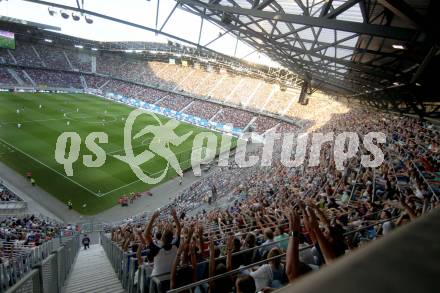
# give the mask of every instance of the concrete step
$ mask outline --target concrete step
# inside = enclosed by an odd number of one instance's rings
[[[125,292],[104,251],[101,245],[91,245],[89,249],[85,250],[81,250],[71,272],[71,273],[64,288],[64,293],[79,293],[92,292],[97,293],[102,292],[111,293],[120,293]]]

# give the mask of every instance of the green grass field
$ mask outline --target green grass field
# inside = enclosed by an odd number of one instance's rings
[[[116,205],[119,197],[130,192],[144,192],[152,187],[139,180],[127,164],[113,157],[112,155],[124,155],[123,132],[126,118],[134,108],[90,95],[80,94],[15,93],[14,93],[0,92],[0,160],[24,176],[30,170],[38,185],[63,202],[72,201],[74,209],[84,215],[93,215]],[[55,157],[56,142],[59,135],[67,130],[79,133],[82,141],[79,158],[73,165],[73,177],[67,177],[64,171],[64,166],[56,162]],[[107,158],[103,166],[96,168],[85,167],[81,156],[94,154],[85,147],[85,139],[90,132],[107,132],[109,140],[107,144],[98,144],[107,152]],[[193,135],[177,147],[171,147],[178,159],[183,170],[191,167],[189,162],[194,135],[208,130],[188,124],[182,123],[176,128],[175,133],[180,136],[192,130]],[[140,166],[145,173],[151,175],[164,169],[167,160],[157,156]],[[133,126],[133,135],[149,124],[158,125],[150,115],[141,115]],[[138,154],[146,149],[152,134],[148,134],[132,141],[134,153]],[[161,183],[177,176],[171,167]],[[159,116],[163,124],[169,119]],[[17,123],[22,124],[19,129]],[[87,207],[82,207],[85,202]]]

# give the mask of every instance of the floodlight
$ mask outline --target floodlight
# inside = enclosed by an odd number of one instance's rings
[[[400,44],[393,44],[392,47],[395,49],[402,50],[406,49],[404,48],[406,47]]]
[[[62,10],[60,10],[60,12],[61,16],[65,19],[68,19],[69,18],[69,14],[66,12]]]
[[[89,18],[86,16],[84,16],[86,23],[91,24],[93,23],[93,19]]]
[[[56,12],[53,8],[49,7],[48,8],[48,14],[49,12],[50,16],[54,16],[56,13]]]
[[[72,13],[72,19],[75,21],[79,21],[80,20],[80,16],[76,14],[73,12]]]

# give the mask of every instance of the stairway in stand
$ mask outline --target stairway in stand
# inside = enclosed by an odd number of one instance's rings
[[[66,286],[64,288],[64,293],[83,293],[87,292],[100,293],[114,293],[125,292],[112,267],[101,245],[97,244],[98,245],[91,245],[89,249],[85,250],[81,249],[70,275],[67,280]]]

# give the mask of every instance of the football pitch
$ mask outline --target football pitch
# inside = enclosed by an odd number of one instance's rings
[[[32,172],[37,184],[55,197],[64,202],[71,201],[75,210],[85,215],[94,215],[117,204],[118,198],[131,192],[144,192],[155,186],[147,184],[138,179],[128,164],[114,157],[114,155],[125,155],[124,144],[124,127],[126,119],[134,108],[91,95],[81,94],[18,93],[0,92],[0,161],[25,176],[28,171]],[[63,132],[77,132],[81,138],[79,157],[73,164],[73,176],[67,176],[63,165],[56,162],[55,155],[57,139]],[[178,137],[192,131],[191,136],[178,146],[169,145],[178,160],[182,170],[188,169],[190,164],[191,151],[195,135],[209,130],[181,122],[174,131]],[[86,137],[93,132],[104,132],[108,134],[108,143],[97,143],[106,153],[105,163],[99,167],[86,167],[83,163],[83,155],[92,155],[92,159],[96,157],[85,144]],[[149,177],[156,177],[167,167],[167,160],[157,155],[139,166]],[[153,135],[149,133],[131,141],[133,150],[136,156],[146,150]],[[148,125],[159,125],[151,115],[140,115],[133,125],[132,136]],[[170,166],[166,175],[159,184],[176,176],[176,172]],[[162,123],[166,123],[170,118],[157,115]],[[220,133],[216,133],[218,147],[220,143]],[[67,144],[65,158],[69,155],[69,144]],[[233,138],[232,145],[237,142]]]

